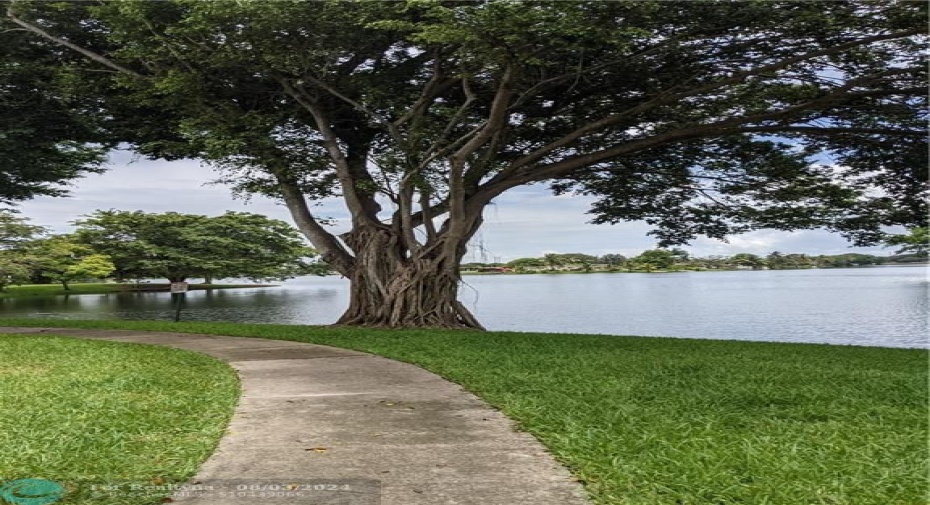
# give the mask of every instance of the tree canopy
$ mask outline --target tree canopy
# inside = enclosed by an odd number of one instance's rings
[[[45,233],[48,230],[42,226],[33,225],[29,223],[30,219],[17,214],[9,210],[0,209],[0,250],[8,249],[22,243],[32,240]]]
[[[78,279],[101,279],[109,277],[116,267],[108,256],[97,253],[87,245],[78,243],[73,235],[57,235],[34,240],[20,246],[16,252],[21,262],[29,267],[31,278],[61,283],[65,290],[69,290],[69,282]]]
[[[930,228],[925,226],[921,227],[916,227],[910,230],[905,234],[892,235],[886,238],[885,245],[897,247],[896,254],[911,254],[927,256],[930,252]]]
[[[100,101],[111,136],[154,158],[199,158],[224,169],[224,179],[237,190],[279,197],[329,265],[352,280],[352,302],[341,323],[398,326],[481,326],[455,298],[459,264],[469,240],[481,226],[483,209],[505,190],[541,182],[557,191],[595,195],[594,221],[646,220],[663,245],[680,244],[700,235],[718,238],[759,228],[835,230],[862,244],[880,242],[884,225],[920,226],[927,216],[925,3],[908,1],[576,2],[491,1],[323,2],[209,2],[176,0],[159,2],[9,2],[7,24],[15,29],[15,43],[55,59],[58,75],[76,76]],[[309,203],[333,196],[343,199],[352,229],[337,238]]]
[[[315,254],[305,244],[298,231],[287,223],[251,213],[231,212],[215,217],[170,212],[161,214],[109,210],[96,212],[76,222],[78,240],[90,246],[94,251],[108,255],[115,265],[115,274],[120,279],[164,278],[177,283],[188,278],[247,278],[255,280],[284,279],[305,273],[306,260]]]
[[[100,110],[98,100],[82,93],[70,74],[55,66],[69,56],[58,51],[50,52],[51,43],[37,40],[23,45],[21,34],[6,27],[0,30],[0,205],[8,205],[37,196],[63,196],[68,182],[85,174],[101,172],[107,146],[112,146],[112,140],[106,133],[99,122]]]
[[[31,273],[30,266],[27,260],[15,252],[16,248],[35,239],[46,232],[45,227],[29,224],[29,219],[16,214],[8,210],[0,209],[0,292],[8,285],[22,283],[28,281]]]

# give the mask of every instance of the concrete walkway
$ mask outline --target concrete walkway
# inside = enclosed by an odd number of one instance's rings
[[[462,388],[416,366],[350,350],[310,344],[254,338],[129,331],[0,327],[0,333],[30,333],[162,345],[205,353],[229,362],[242,379],[242,396],[226,435],[192,481],[192,488],[176,492],[175,503],[190,505],[288,504],[297,505],[585,505],[581,486],[528,434],[515,431],[511,421]]]

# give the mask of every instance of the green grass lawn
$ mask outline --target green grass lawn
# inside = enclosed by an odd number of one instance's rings
[[[62,504],[107,505],[142,505],[162,503],[165,493],[147,498],[120,493],[95,498],[89,484],[137,483],[146,484],[179,484],[190,478],[214,449],[226,426],[239,395],[239,382],[233,370],[223,362],[201,354],[161,347],[46,336],[0,335],[0,484],[19,479],[45,478],[65,485],[69,492]]]
[[[595,503],[603,505],[776,505],[918,505],[927,503],[927,352],[923,350],[609,336],[449,331],[396,331],[272,325],[3,319],[0,324],[146,329],[263,337],[325,344],[371,352],[420,365],[465,386],[507,414],[523,429],[536,435],[585,485]]]
[[[0,298],[69,295],[92,294],[100,294],[139,291],[167,291],[170,285],[166,283],[145,283],[139,284],[127,283],[123,284],[115,283],[77,283],[69,285],[70,290],[65,290],[61,284],[40,284],[9,286],[4,291],[0,291]],[[204,290],[238,288],[255,287],[268,287],[268,285],[250,284],[189,284],[189,290]]]

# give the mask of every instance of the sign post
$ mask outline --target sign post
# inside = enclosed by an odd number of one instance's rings
[[[174,322],[179,322],[183,302],[189,287],[188,283],[184,282],[172,282],[170,286],[170,291],[176,302]]]

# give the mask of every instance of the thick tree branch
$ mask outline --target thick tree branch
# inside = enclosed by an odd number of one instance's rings
[[[493,136],[507,121],[509,103],[513,93],[511,86],[516,71],[512,65],[508,65],[502,75],[489,110],[488,117],[484,124],[472,138],[450,156],[448,181],[449,193],[449,216],[444,227],[445,243],[444,255],[448,257],[456,257],[459,243],[466,238],[470,216],[466,214],[465,172],[468,159],[473,153],[489,141]]]
[[[463,161],[490,140],[494,133],[507,122],[509,103],[513,93],[511,86],[516,74],[516,70],[512,65],[508,65],[503,73],[489,111],[487,120],[475,136],[453,154],[451,159]]]
[[[420,96],[403,115],[393,122],[394,126],[398,127],[420,116],[432,105],[439,94],[453,85],[459,80],[455,78],[448,78],[444,75],[442,67],[442,62],[440,51],[436,50],[434,56],[432,74],[430,78],[424,86]]]
[[[321,254],[322,259],[340,273],[347,276],[351,273],[354,263],[354,258],[343,246],[336,237],[324,229],[316,220],[312,214],[302,193],[295,185],[287,181],[275,173],[285,204],[296,224],[301,231]]]
[[[926,130],[912,130],[873,128],[839,127],[790,126],[759,126],[739,128],[741,132],[754,133],[758,132],[783,133],[792,133],[790,132],[803,133],[806,135],[830,135],[840,133],[857,134],[903,136],[926,137],[927,133]]]
[[[419,204],[421,209],[420,213],[423,225],[426,231],[427,243],[431,242],[435,240],[437,236],[436,228],[433,222],[432,209],[430,203],[430,193],[428,189],[421,189]],[[417,222],[413,214],[411,217],[411,226],[417,226],[413,223]]]
[[[466,99],[449,120],[441,133],[424,153],[424,157],[418,165],[417,170],[423,171],[430,163],[441,157],[445,156],[459,148],[459,146],[466,142],[481,130],[485,126],[486,122],[480,123],[469,131],[455,140],[449,143],[444,147],[440,148],[443,142],[452,132],[458,124],[458,120],[462,117],[477,97],[471,88],[467,77],[461,78],[463,90]]]
[[[371,109],[362,103],[353,99],[321,80],[309,75],[305,75],[301,79],[309,81],[332,95],[348,104],[357,110],[363,113],[384,127],[392,137],[394,141],[399,143],[403,142],[403,137],[396,125],[387,118]]]
[[[313,116],[316,126],[323,139],[323,143],[331,160],[333,161],[337,176],[347,205],[353,217],[353,221],[357,224],[364,222],[369,224],[377,222],[377,216],[371,215],[371,204],[365,200],[374,200],[369,197],[363,197],[356,187],[356,180],[346,156],[339,144],[338,138],[333,129],[327,116],[317,102],[294,87],[283,78],[278,80],[288,94]]]
[[[411,221],[414,227],[425,225],[427,219],[431,220],[444,214],[449,211],[449,205],[448,198],[435,204],[424,207],[421,204],[421,210],[412,214]]]
[[[12,4],[7,7],[6,15],[11,21],[27,30],[55,43],[73,50],[85,56],[90,59],[120,72],[137,77],[145,77],[141,74],[121,65],[102,55],[79,46],[59,37],[54,36],[46,31],[19,18],[13,11]]]
[[[415,189],[413,184],[414,172],[410,172],[405,175],[401,181],[398,202],[398,211],[400,222],[401,235],[411,254],[416,254],[420,248],[420,243],[417,241],[414,230],[415,226],[412,221],[411,217],[413,212],[413,201]]]

